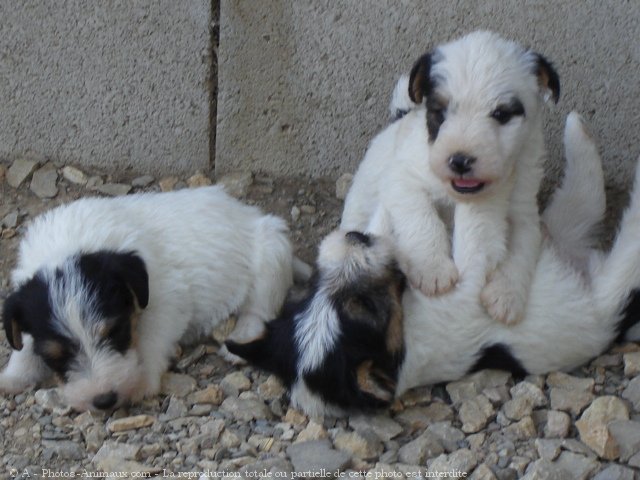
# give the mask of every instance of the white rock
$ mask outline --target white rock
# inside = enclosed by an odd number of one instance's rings
[[[349,173],[345,173],[338,178],[336,182],[336,199],[344,200],[351,186],[353,179],[353,174]]]
[[[80,185],[84,185],[87,183],[88,179],[87,175],[83,172],[77,168],[72,166],[65,166],[62,170],[62,174],[65,179],[70,182],[74,184]]]
[[[616,440],[611,434],[608,428],[608,424],[615,420],[629,420],[629,413],[625,403],[617,397],[611,396],[603,396],[595,399],[591,405],[585,411],[576,423],[576,426],[580,434],[581,441],[590,447],[601,457],[610,460],[616,459],[620,455],[619,446]]]

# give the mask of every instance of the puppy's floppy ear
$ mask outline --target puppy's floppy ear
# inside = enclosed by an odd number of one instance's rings
[[[418,104],[422,103],[423,98],[428,95],[432,87],[430,76],[430,74],[432,63],[432,53],[426,53],[417,60],[410,73],[409,88],[409,95],[412,101]]]
[[[147,307],[149,300],[149,280],[145,262],[134,252],[122,253],[117,254],[117,271],[120,276],[132,291],[136,297],[138,304],[142,309]]]
[[[6,337],[11,347],[16,350],[20,350],[23,348],[22,335],[22,315],[21,301],[18,292],[15,292],[5,300],[3,310],[3,321]]]
[[[537,77],[540,88],[546,93],[545,100],[549,98],[549,92],[554,103],[558,103],[560,92],[560,86],[559,77],[552,64],[545,57],[540,54],[533,52],[533,54],[535,61],[535,70],[534,72]]]

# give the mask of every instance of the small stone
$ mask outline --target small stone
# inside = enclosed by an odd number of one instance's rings
[[[506,427],[503,431],[506,436],[514,441],[524,440],[538,436],[537,435],[537,431],[534,422],[530,416],[526,416],[517,422]]]
[[[640,375],[630,381],[628,385],[622,393],[622,397],[632,403],[633,407],[636,412],[640,412]]]
[[[550,439],[535,439],[535,445],[539,456],[543,459],[551,461],[555,460],[561,452],[561,446],[562,442],[560,440]]]
[[[349,424],[355,431],[364,431],[370,429],[384,442],[387,442],[399,435],[403,432],[403,427],[392,419],[385,415],[377,415],[373,416],[363,415],[355,415],[349,419]]]
[[[432,432],[426,431],[415,439],[404,445],[398,450],[398,458],[403,463],[413,465],[423,465],[427,460],[443,453],[444,449],[436,435]]]
[[[233,449],[239,447],[241,443],[240,439],[236,433],[229,430],[224,430],[220,436],[219,442],[221,446],[227,449]]]
[[[462,424],[462,431],[466,433],[475,433],[484,427],[492,416],[495,414],[494,408],[489,400],[484,395],[480,394],[474,398],[463,402],[459,410],[459,417]]]
[[[625,376],[630,377],[636,376],[640,374],[640,352],[631,352],[623,355],[624,367],[624,372]]]
[[[103,425],[95,425],[89,427],[82,431],[87,433],[84,433],[85,443],[87,451],[94,453],[98,451],[103,444],[107,434],[106,430]]]
[[[99,176],[92,176],[87,180],[86,187],[88,189],[93,190],[100,186],[104,184],[104,183],[103,179]]]
[[[566,470],[560,466],[544,459],[541,459],[529,464],[527,468],[526,473],[522,478],[522,480],[573,480],[572,473]]]
[[[351,456],[346,452],[332,449],[329,440],[318,440],[293,444],[287,448],[286,453],[290,458],[295,471],[300,472],[316,472],[323,471],[329,476],[336,476],[347,469],[351,461]]]
[[[279,379],[274,375],[270,375],[267,380],[262,383],[258,387],[258,394],[263,398],[267,400],[271,400],[275,399],[280,398],[286,393],[286,390]]]
[[[290,407],[287,412],[284,418],[284,421],[289,423],[293,425],[297,425],[299,426],[303,425],[307,422],[307,418],[304,414],[299,411],[295,409]]]
[[[427,430],[435,435],[448,453],[452,452],[458,449],[461,441],[465,439],[465,436],[463,432],[457,428],[453,427],[450,422],[438,422],[429,426]]]
[[[32,178],[30,185],[30,190],[40,198],[54,198],[58,193],[57,182],[58,174],[55,168],[52,164],[47,164],[34,172]]]
[[[460,449],[448,455],[444,454],[439,456],[433,460],[429,466],[428,473],[451,472],[450,478],[462,478],[467,477],[470,471],[477,465],[478,461],[476,455],[468,449]]]
[[[564,451],[560,455],[556,461],[556,464],[562,469],[571,473],[572,477],[570,478],[577,480],[586,480],[591,477],[594,472],[598,469],[599,465],[596,460],[572,452]]]
[[[596,475],[592,480],[634,480],[635,476],[634,472],[632,469],[618,465],[613,464],[608,466]]]
[[[44,448],[42,455],[45,458],[56,458],[60,460],[77,460],[84,459],[85,457],[84,449],[74,442],[66,440],[52,441],[43,440],[42,445]]]
[[[137,415],[135,416],[127,417],[111,421],[107,425],[107,430],[114,433],[130,430],[134,430],[151,426],[155,421],[155,417],[148,415]]]
[[[181,371],[184,371],[194,364],[204,356],[206,355],[207,349],[205,345],[198,345],[187,355],[181,358],[176,365],[176,368]]]
[[[116,197],[117,196],[123,196],[130,192],[132,188],[130,185],[118,183],[107,183],[96,187],[97,191],[105,195]]]
[[[612,396],[597,397],[590,406],[584,412],[580,418],[575,424],[579,432],[581,441],[594,450],[600,457],[610,460],[616,459],[620,454],[619,446],[616,440],[611,434],[608,428],[608,424],[615,420],[629,420],[629,413],[627,407],[623,401],[616,397]]]
[[[220,383],[220,387],[225,391],[241,392],[249,390],[251,386],[251,381],[241,372],[237,371],[226,375]]]
[[[14,229],[8,228],[3,230],[1,235],[0,238],[5,239],[9,239],[15,237],[16,233],[16,230]]]
[[[486,439],[486,435],[483,431],[478,433],[469,435],[465,438],[468,443],[470,448],[477,450],[481,448]]]
[[[244,422],[260,419],[268,419],[272,417],[270,409],[263,402],[259,400],[228,397],[223,402],[220,407],[221,410],[231,413],[236,420]]]
[[[6,179],[8,184],[13,188],[17,188],[34,172],[40,161],[33,159],[23,158],[15,160],[6,173]]]
[[[345,199],[350,188],[353,180],[353,174],[349,173],[344,173],[337,179],[336,184],[336,198],[341,200]]]
[[[302,430],[294,442],[297,443],[314,440],[319,440],[328,438],[328,433],[324,427],[320,424],[312,420],[310,420],[307,426]]]
[[[0,183],[2,183],[6,177],[7,169],[7,168],[4,164],[0,163]]]
[[[189,188],[195,188],[207,186],[212,185],[212,181],[207,176],[200,172],[196,173],[187,179],[187,184]]]
[[[311,215],[316,213],[316,209],[314,206],[310,205],[303,205],[298,208],[300,208],[300,212],[304,214]]]
[[[619,460],[626,463],[632,457],[640,451],[640,421],[624,420],[615,420],[608,424],[609,431],[618,445],[620,454]]]
[[[535,408],[546,406],[548,402],[546,396],[540,387],[531,383],[523,380],[511,388],[510,392],[513,398],[524,398],[528,399],[532,406]]]
[[[0,225],[7,228],[13,229],[17,226],[18,222],[18,213],[19,212],[15,211],[9,213],[1,220]]]
[[[606,354],[598,357],[591,362],[591,365],[595,367],[600,367],[609,368],[618,366],[621,362],[622,358],[620,354]]]
[[[165,413],[161,414],[159,418],[160,422],[165,422],[181,418],[187,416],[188,409],[184,401],[179,398],[175,396],[171,396]]]
[[[560,411],[550,410],[547,414],[547,421],[544,430],[545,437],[550,438],[564,438],[568,435],[571,423],[571,419],[567,413]]]
[[[234,172],[225,175],[217,181],[217,184],[224,186],[224,190],[230,195],[237,198],[244,197],[248,192],[249,187],[253,184],[253,176],[251,172]]]
[[[594,396],[591,392],[582,390],[568,390],[564,388],[551,388],[550,393],[550,404],[552,409],[566,411],[576,415],[580,414],[585,407],[590,404],[594,397]]]
[[[351,455],[364,460],[370,460],[379,456],[383,451],[383,445],[379,438],[371,431],[359,433],[359,432],[339,432],[334,439],[334,447],[339,450],[348,451]]]
[[[640,468],[640,452],[636,454],[629,459],[628,464],[632,467],[636,468]]]
[[[177,177],[173,176],[168,176],[170,177],[165,177],[160,180],[159,180],[158,184],[162,192],[167,192],[172,191],[176,188],[175,187],[179,180]]]
[[[155,181],[154,177],[149,175],[144,175],[136,178],[132,180],[131,185],[136,188],[142,188],[146,187]]]
[[[57,389],[41,389],[36,391],[34,396],[37,404],[41,406],[44,410],[53,412],[57,415],[68,415],[71,410],[61,399]]]
[[[168,372],[163,375],[161,383],[161,393],[168,395],[172,395],[180,397],[184,397],[196,389],[197,383],[195,379],[187,375],[169,372]]]
[[[512,420],[519,420],[526,416],[530,416],[532,413],[533,407],[529,398],[525,397],[516,397],[504,404],[502,410],[506,417]]]
[[[497,480],[497,478],[493,472],[487,464],[483,463],[478,465],[470,476],[466,477],[470,480]]]
[[[395,420],[406,426],[413,431],[418,430],[422,430],[432,423],[442,421],[453,420],[454,413],[451,407],[441,402],[435,402],[425,407],[414,407],[406,409],[402,412],[395,416]]]
[[[102,468],[106,465],[110,466],[117,461],[135,460],[139,459],[140,445],[122,443],[118,443],[111,441],[105,442],[93,458],[92,462],[100,468]],[[107,468],[104,468],[107,471],[111,471]]]
[[[498,370],[482,370],[461,380],[447,384],[446,389],[451,398],[452,403],[459,404],[466,400],[470,400],[480,394],[484,389],[497,387],[506,385],[511,376],[510,373]]]
[[[294,205],[291,209],[290,215],[293,222],[297,222],[300,217],[301,213],[299,208],[298,207]]]
[[[62,174],[65,179],[71,183],[78,185],[86,185],[88,178],[84,172],[75,167],[71,166],[65,166],[62,170]]]
[[[224,394],[222,390],[219,386],[215,385],[210,385],[203,390],[197,391],[195,392],[189,397],[192,403],[199,404],[203,404],[220,405],[224,399]]]
[[[563,372],[552,372],[547,377],[546,384],[551,387],[563,388],[569,390],[579,390],[588,392],[592,392],[595,384],[594,380],[591,378],[581,378],[569,375]]]

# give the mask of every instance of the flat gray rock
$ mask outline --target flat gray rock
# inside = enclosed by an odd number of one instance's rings
[[[19,159],[13,162],[13,163],[6,173],[6,179],[8,184],[17,189],[34,171],[37,167],[39,163],[37,160],[27,159]]]
[[[316,440],[294,444],[288,447],[286,451],[291,460],[295,471],[302,472],[309,471],[315,473],[324,472],[327,476],[333,474],[344,471],[349,465],[351,461],[351,456],[345,452],[332,449],[329,440]]]
[[[58,193],[57,183],[58,177],[57,171],[50,165],[45,165],[45,166],[35,171],[33,174],[30,186],[31,191],[39,197],[42,198],[54,198]]]

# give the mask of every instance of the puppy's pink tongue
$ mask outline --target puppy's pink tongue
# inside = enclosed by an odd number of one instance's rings
[[[470,179],[456,179],[455,181],[454,179],[454,183],[457,187],[466,188],[471,188],[478,187],[482,182],[476,180]]]

